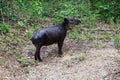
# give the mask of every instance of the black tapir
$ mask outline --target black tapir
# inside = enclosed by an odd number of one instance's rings
[[[62,48],[63,42],[66,36],[67,30],[69,26],[69,24],[75,24],[75,25],[80,23],[82,22],[78,19],[68,18],[64,18],[64,21],[61,23],[57,25],[51,27],[45,28],[36,32],[32,37],[31,40],[34,45],[36,48],[35,55],[34,53],[35,59],[36,60],[42,61],[41,57],[40,56],[40,50],[42,46],[46,46],[50,45],[54,43],[57,43],[58,45],[58,53],[60,57],[63,53],[62,50]]]

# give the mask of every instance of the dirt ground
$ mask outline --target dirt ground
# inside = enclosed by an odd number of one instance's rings
[[[117,68],[120,64],[120,51],[115,48],[114,47],[114,42],[112,41],[104,42],[100,41],[92,42],[84,41],[78,42],[74,40],[71,40],[67,38],[66,39],[64,43],[63,48],[64,55],[61,57],[57,57],[57,46],[58,45],[54,44],[50,46],[44,47],[41,50],[41,56],[43,60],[43,62],[38,63],[34,63],[34,59],[33,54],[35,50],[35,49],[31,42],[27,42],[25,47],[23,47],[23,53],[21,54],[23,58],[24,57],[27,58],[29,63],[27,67],[21,67],[21,65],[17,62],[12,62],[12,57],[10,60],[11,65],[7,68],[0,66],[0,80],[120,80],[120,73],[117,69]]]

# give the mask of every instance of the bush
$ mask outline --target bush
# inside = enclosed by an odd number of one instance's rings
[[[32,19],[39,19],[44,17],[48,17],[56,19],[54,21],[56,22],[60,20],[64,17],[82,17],[83,19],[87,18],[89,20],[93,19],[94,22],[94,19],[98,19],[95,17],[100,17],[102,21],[106,21],[110,22],[111,20],[116,22],[120,22],[120,4],[120,0],[88,0],[75,0],[77,1],[71,0],[63,0],[65,1],[59,0],[60,1],[52,0],[53,1],[47,0],[34,0],[30,1],[22,0],[11,1],[7,0],[2,0],[0,4],[2,14],[1,12],[0,15],[4,15],[8,17],[9,19],[11,18],[12,20],[15,16],[18,20],[19,18],[24,20],[27,19],[27,20]]]
[[[99,0],[101,1],[95,0],[90,0],[92,10],[97,14],[99,14],[102,21],[110,22],[111,20],[115,22],[120,22],[120,15],[119,17],[120,13],[120,0]]]

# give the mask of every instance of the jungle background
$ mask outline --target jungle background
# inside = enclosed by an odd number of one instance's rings
[[[120,80],[120,0],[64,0],[0,0],[0,80]],[[42,48],[41,55],[42,53],[43,62],[34,62],[34,56],[35,49],[30,40],[34,32],[43,28],[62,23],[64,18],[79,18],[82,22],[82,23],[73,27],[71,26],[68,32],[63,48],[64,54],[62,58],[57,57],[57,46],[53,45]]]

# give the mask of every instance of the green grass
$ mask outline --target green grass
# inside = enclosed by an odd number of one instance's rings
[[[7,61],[5,61],[5,65],[4,63],[5,68],[9,68],[10,63]]]
[[[6,24],[0,24],[0,35],[2,33],[6,33],[10,31],[10,26]]]
[[[86,35],[86,36],[89,41],[92,41],[93,40],[93,36],[91,32],[90,34],[89,31]]]
[[[85,56],[84,55],[80,55],[78,58],[80,62],[81,61],[85,60]]]
[[[120,49],[120,35],[115,35],[114,38],[114,44],[116,48]]]
[[[103,34],[105,35],[101,35],[98,37],[100,40],[107,41],[108,41],[112,39],[112,34]]]
[[[21,64],[22,67],[27,67],[29,64],[27,58],[17,58],[16,56],[17,61]]]

